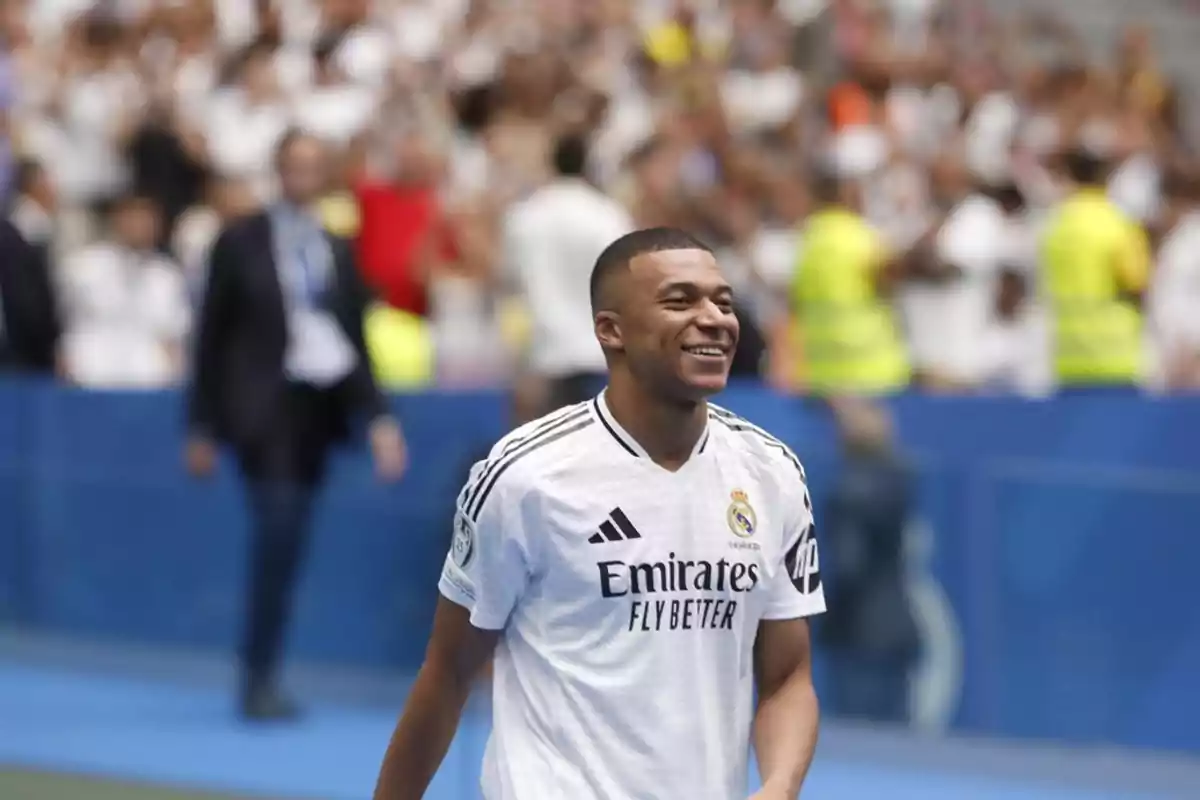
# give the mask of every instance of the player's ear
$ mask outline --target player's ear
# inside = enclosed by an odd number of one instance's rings
[[[623,350],[623,340],[619,315],[613,311],[603,310],[596,313],[594,319],[594,330],[598,341],[604,350]]]

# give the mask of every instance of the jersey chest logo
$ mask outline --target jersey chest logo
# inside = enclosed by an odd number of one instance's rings
[[[592,535],[587,541],[594,546],[608,542],[615,542],[638,539],[642,538],[641,534],[621,509],[617,507],[609,511],[608,518],[598,525],[598,532]]]
[[[731,543],[732,548],[759,551],[760,545],[752,540],[758,529],[758,518],[746,492],[740,489],[734,489],[730,495],[731,501],[726,511],[726,521],[729,529],[739,541]]]
[[[586,540],[589,553],[595,556],[594,585],[601,601],[622,617],[627,632],[710,630],[736,630],[738,611],[745,598],[759,586],[762,576],[758,557],[747,554],[726,555],[709,544],[687,555],[678,554],[669,542],[656,543],[653,536],[647,540],[626,513],[619,507],[611,510]],[[756,514],[743,492],[725,515],[729,530],[737,537],[738,550],[759,549],[758,543],[743,541],[754,536],[757,526]],[[650,546],[629,547],[628,542],[648,542]]]

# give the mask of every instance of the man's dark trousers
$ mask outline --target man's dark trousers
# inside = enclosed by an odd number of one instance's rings
[[[284,648],[294,594],[309,541],[315,500],[322,484],[336,416],[332,392],[292,383],[286,390],[285,399],[261,440],[238,449],[247,491],[251,521],[251,539],[248,568],[248,604],[241,652],[247,693],[272,687]]]

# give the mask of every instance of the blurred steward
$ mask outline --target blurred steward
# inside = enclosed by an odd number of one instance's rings
[[[773,373],[777,382],[791,383],[797,380],[809,393],[820,396],[851,394],[880,395],[897,392],[908,386],[909,365],[891,306],[890,293],[897,275],[897,265],[890,259],[877,232],[862,218],[856,185],[824,169],[815,178],[814,197],[819,206],[808,219],[801,234],[797,264],[792,287],[793,324],[775,332]]]
[[[1052,213],[1042,240],[1041,259],[1042,281],[1052,320],[1055,377],[1060,388],[1088,390],[1137,386],[1143,374],[1142,297],[1149,279],[1149,244],[1144,229],[1125,214],[1109,198],[1105,190],[1106,166],[1103,158],[1087,146],[1079,146],[1064,155],[1064,167],[1071,186],[1069,194]]]

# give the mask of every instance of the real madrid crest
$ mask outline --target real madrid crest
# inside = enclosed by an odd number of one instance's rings
[[[733,490],[731,494],[731,502],[727,510],[727,523],[732,533],[740,538],[747,539],[753,537],[757,528],[757,516],[745,492],[741,490]]]
[[[453,561],[461,569],[465,569],[473,557],[475,545],[473,529],[466,517],[460,514],[457,519],[451,548]]]

